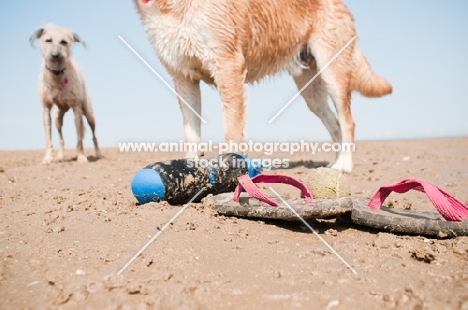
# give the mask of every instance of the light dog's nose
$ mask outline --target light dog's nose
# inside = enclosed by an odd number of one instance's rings
[[[57,59],[61,56],[60,55],[59,53],[56,53],[52,54],[52,56],[53,59]]]

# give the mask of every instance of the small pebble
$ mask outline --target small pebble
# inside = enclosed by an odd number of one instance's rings
[[[338,233],[337,230],[333,229],[329,229],[325,231],[325,234],[328,235],[337,236]]]
[[[163,278],[164,281],[166,282],[170,280],[172,277],[173,279],[173,274],[171,273],[167,273]]]
[[[39,281],[36,281],[32,282],[28,284],[27,283],[27,287],[29,287],[33,285],[35,285],[39,283]]]
[[[86,272],[83,270],[76,270],[76,275],[81,275],[82,276],[86,275]]]
[[[447,237],[449,235],[441,231],[439,231],[438,234],[438,238],[442,239]]]

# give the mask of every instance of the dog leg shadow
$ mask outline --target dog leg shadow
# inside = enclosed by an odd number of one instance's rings
[[[331,162],[319,161],[305,160],[301,160],[299,161],[295,161],[289,162],[289,166],[286,168],[280,168],[283,169],[290,169],[302,167],[309,169],[313,169],[323,167],[327,167],[330,163]]]

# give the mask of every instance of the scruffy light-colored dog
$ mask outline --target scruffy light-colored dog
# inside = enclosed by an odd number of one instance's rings
[[[85,128],[83,122],[83,116],[85,116],[92,132],[96,158],[100,158],[101,156],[95,134],[95,121],[90,101],[83,76],[76,62],[72,57],[72,47],[75,42],[79,42],[85,44],[78,35],[69,30],[51,24],[35,31],[30,38],[31,43],[38,39],[40,40],[43,58],[43,63],[41,72],[39,78],[39,94],[42,101],[43,109],[43,116],[46,138],[46,153],[42,163],[48,164],[52,162],[53,158],[53,148],[51,134],[51,110],[54,105],[56,106],[56,116],[55,120],[59,135],[60,141],[60,145],[57,157],[58,160],[63,160],[64,148],[64,142],[62,132],[63,118],[65,113],[71,108],[74,113],[78,139],[77,146],[77,162],[84,162],[88,161],[83,149],[83,140]]]
[[[391,93],[392,87],[386,80],[374,74],[364,56],[353,39],[356,34],[353,17],[342,0],[134,0],[149,40],[162,63],[173,77],[176,90],[197,113],[201,113],[200,81],[217,86],[220,93],[224,110],[225,139],[241,143],[244,139],[244,131],[246,120],[246,85],[281,71],[289,71],[300,90],[344,47],[349,44],[342,52],[302,93],[310,110],[319,117],[329,132],[334,142],[354,143],[354,124],[350,108],[351,92],[355,90],[368,97],[379,97]],[[184,121],[185,138],[187,142],[200,142],[200,119],[179,99]],[[353,168],[352,152],[341,150],[331,167],[349,173]],[[332,99],[336,109],[336,116],[327,104],[328,94]]]

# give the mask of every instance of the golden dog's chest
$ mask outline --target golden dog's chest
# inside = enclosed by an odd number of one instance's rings
[[[209,68],[205,68],[203,64],[212,63],[213,56],[212,47],[207,43],[210,42],[208,26],[204,24],[203,19],[197,19],[189,24],[182,22],[179,24],[175,24],[173,19],[161,16],[156,20],[145,20],[145,26],[148,37],[154,49],[160,60],[166,67],[170,71],[177,72],[196,80],[202,80],[208,83],[213,81]]]

